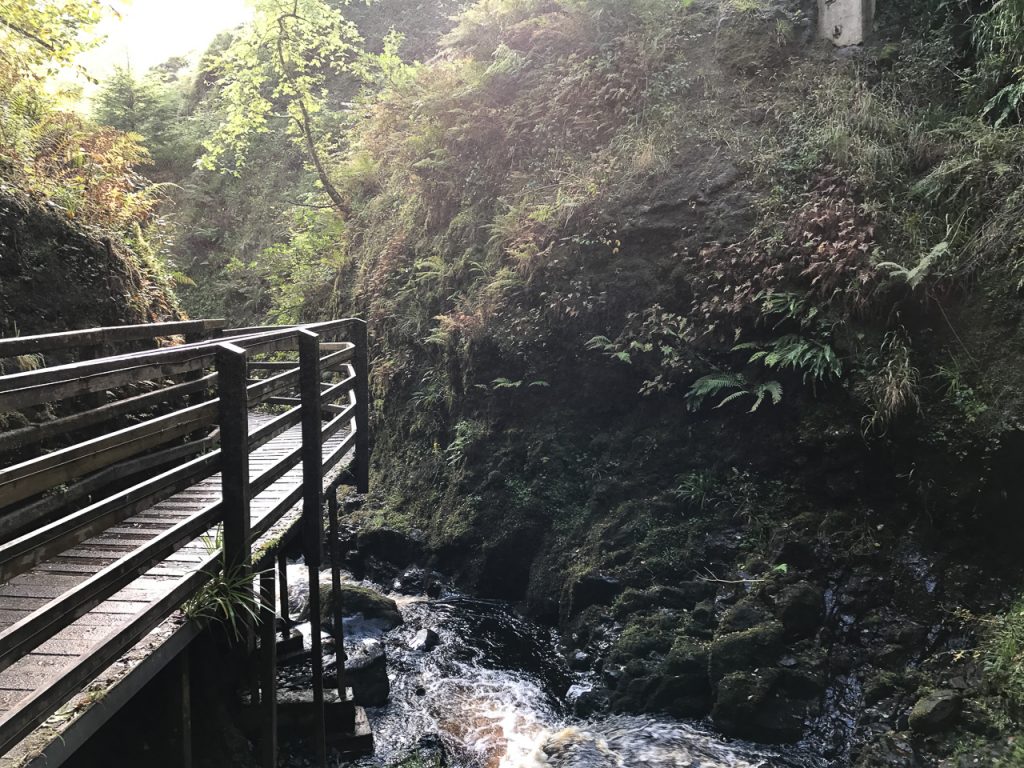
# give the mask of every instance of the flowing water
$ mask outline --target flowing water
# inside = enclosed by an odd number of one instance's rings
[[[771,750],[726,740],[700,725],[656,718],[614,715],[585,720],[573,716],[573,700],[593,685],[588,674],[571,672],[562,660],[556,633],[521,619],[505,604],[451,596],[436,600],[397,597],[406,624],[380,638],[387,650],[391,697],[387,706],[368,710],[377,743],[376,755],[355,764],[359,768],[383,768],[410,756],[423,742],[442,742],[452,768],[819,768],[825,763],[797,750]],[[429,653],[410,650],[411,639],[423,628],[435,630],[441,643]],[[366,642],[373,629],[346,622],[350,642]],[[306,597],[298,586],[292,599],[301,602]]]

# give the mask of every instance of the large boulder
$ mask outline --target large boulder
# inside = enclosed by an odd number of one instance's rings
[[[623,590],[622,584],[617,578],[597,573],[592,573],[580,577],[569,585],[568,604],[566,612],[567,618],[573,618],[590,606],[609,606]]]
[[[923,734],[936,734],[955,724],[960,714],[962,699],[956,691],[943,689],[933,691],[923,696],[916,702],[909,715],[909,725],[913,731]]]
[[[403,619],[395,601],[369,588],[349,583],[342,583],[339,595],[341,610],[343,618],[361,620],[378,632],[383,633],[403,624]],[[333,632],[335,601],[331,579],[329,572],[320,580],[321,620],[325,629]]]
[[[778,669],[757,669],[729,673],[719,681],[712,716],[715,727],[726,735],[766,743],[794,743],[802,739],[806,717],[814,710],[816,702],[812,699],[790,695],[786,671]]]
[[[711,644],[709,669],[712,681],[717,681],[732,672],[775,665],[785,648],[783,641],[784,633],[782,625],[775,621],[769,621],[748,629],[718,636]]]

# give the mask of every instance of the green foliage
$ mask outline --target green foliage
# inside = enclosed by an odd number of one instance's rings
[[[156,174],[165,179],[179,179],[188,174],[200,148],[199,140],[186,113],[188,89],[180,74],[188,65],[184,60],[172,60],[138,78],[128,67],[116,67],[112,76],[103,82],[93,100],[93,117],[99,124],[112,127],[122,132],[138,135],[149,152]]]
[[[844,372],[841,360],[829,344],[795,334],[788,334],[764,344],[748,343],[737,345],[733,351],[756,349],[749,359],[749,363],[759,363],[768,369],[791,370],[800,373],[805,384],[809,383],[814,386],[820,383],[840,378]]]
[[[766,400],[770,400],[773,405],[777,405],[782,401],[783,387],[778,381],[750,382],[743,374],[722,372],[703,376],[693,383],[685,396],[691,410],[698,410],[707,398],[727,393],[715,407],[720,408],[730,403],[750,396],[754,401],[748,412],[755,413]]]
[[[988,623],[986,635],[978,649],[978,654],[986,674],[1002,695],[1017,709],[1024,707],[1024,602],[1017,601],[1006,613],[992,618]]]
[[[858,392],[870,407],[871,413],[862,419],[862,429],[865,435],[883,434],[897,417],[910,411],[920,411],[920,373],[911,361],[911,352],[907,332],[902,327],[886,334],[878,351],[867,356],[865,379],[858,384]]]
[[[226,117],[205,144],[206,152],[200,162],[205,169],[237,170],[244,167],[255,136],[269,131],[269,122],[283,112],[290,133],[317,171],[321,186],[340,213],[346,212],[349,204],[336,188],[326,166],[332,140],[332,115],[329,109],[326,89],[329,76],[353,70],[354,63],[360,60],[362,39],[355,25],[346,19],[340,10],[323,0],[256,0],[254,19],[213,64],[219,75],[218,86]],[[395,54],[390,49],[386,54],[389,62]]]
[[[673,489],[672,494],[677,498],[700,510],[704,510],[713,500],[714,495],[720,484],[719,480],[713,473],[706,471],[694,471],[677,478],[678,485]]]
[[[462,420],[455,424],[453,437],[445,450],[446,463],[451,467],[458,467],[463,463],[469,450],[490,434],[490,427],[484,422],[477,420]]]
[[[978,71],[979,87],[994,92],[985,104],[982,112],[998,126],[1010,121],[1018,123],[1024,114],[1021,109],[1024,105],[1024,3],[1020,0],[994,0],[987,9],[973,18],[972,23],[975,44],[980,56]]]
[[[253,589],[253,579],[256,577],[244,568],[239,567],[232,569],[222,569],[205,584],[194,597],[190,598],[182,607],[183,614],[192,621],[213,621],[224,625],[233,639],[240,642],[244,636],[244,628],[247,623],[257,621],[259,617],[260,605],[259,599]]]
[[[109,6],[100,0],[0,0],[0,50],[4,54],[0,59],[0,71],[7,79],[32,74],[44,76],[56,75],[63,66],[73,65],[76,56],[96,43],[86,36],[109,10]]]

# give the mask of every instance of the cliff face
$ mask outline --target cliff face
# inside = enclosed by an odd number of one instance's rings
[[[376,497],[361,512],[365,527],[417,531],[429,556],[479,594],[511,599],[565,630],[575,664],[599,671],[604,684],[578,705],[706,717],[729,735],[782,743],[807,738],[836,765],[936,765],[958,753],[1014,765],[1015,657],[1011,606],[1020,575],[1017,455],[1024,404],[1015,352],[1023,341],[1018,296],[1019,247],[1020,128],[980,122],[937,73],[957,56],[949,29],[917,26],[924,6],[885,10],[874,44],[845,53],[815,39],[814,7],[797,3],[535,2],[478,3],[462,15],[441,56],[370,101],[351,137],[358,149],[349,174],[354,213],[345,228],[338,274],[306,293],[308,314],[363,311],[376,337]]]
[[[152,322],[179,318],[172,295],[153,270],[128,251],[74,225],[59,213],[9,194],[0,196],[0,336],[25,335],[99,326]]]

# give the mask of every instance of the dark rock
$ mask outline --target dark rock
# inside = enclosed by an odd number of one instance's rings
[[[591,658],[588,654],[581,650],[578,650],[573,653],[569,663],[570,668],[576,671],[584,671],[590,668]]]
[[[714,602],[709,599],[697,604],[690,613],[691,624],[690,627],[690,633],[698,637],[710,638],[716,625],[716,620]]]
[[[710,646],[710,661],[709,668],[712,680],[717,681],[729,673],[739,670],[747,670],[775,664],[784,651],[783,628],[778,622],[770,621],[750,629],[717,637]]]
[[[782,673],[774,668],[730,673],[719,681],[712,716],[715,727],[729,736],[768,743],[794,743],[802,737],[807,707],[806,701],[789,699],[778,684]]]
[[[765,622],[769,617],[765,610],[751,601],[743,600],[726,610],[720,619],[718,626],[719,631],[726,633],[747,630]]]
[[[431,629],[421,629],[415,636],[410,644],[410,648],[415,651],[424,652],[428,652],[440,644],[440,638],[438,634]]]
[[[388,679],[386,653],[383,644],[374,640],[367,640],[355,645],[346,645],[347,660],[345,661],[344,680],[345,684],[353,689],[354,700],[357,705],[374,707],[386,704],[390,695],[390,683]],[[336,679],[338,670],[327,667],[324,676]]]
[[[429,597],[438,597],[441,593],[441,584],[442,576],[437,572],[418,567],[413,567],[407,569],[393,581],[393,588],[396,593],[407,595],[425,595]]]
[[[822,590],[806,582],[800,582],[785,588],[775,599],[775,615],[781,620],[787,635],[796,638],[809,637],[815,633],[823,621],[825,608]]]
[[[569,603],[567,611],[567,618],[573,618],[591,606],[606,606],[611,604],[622,591],[622,584],[618,579],[600,574],[588,574],[575,581],[571,586],[569,592]]]
[[[434,766],[441,768],[448,765],[448,755],[443,738],[439,735],[435,734],[429,734],[421,736],[416,745],[416,756],[420,764]]]
[[[955,691],[943,689],[931,692],[922,697],[916,702],[909,715],[909,726],[913,731],[924,734],[933,734],[941,732],[955,723],[960,716],[962,700],[959,694]]]
[[[387,528],[378,528],[359,531],[356,541],[356,548],[359,554],[363,559],[370,558],[402,568],[410,566],[422,557],[423,551],[423,544],[416,534],[411,534]]]
[[[588,718],[603,711],[607,710],[609,703],[609,699],[607,691],[601,688],[583,692],[572,703],[573,711],[576,716],[582,718]]]

